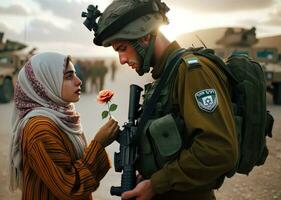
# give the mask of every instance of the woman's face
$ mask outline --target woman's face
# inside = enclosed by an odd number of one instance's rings
[[[61,94],[63,100],[70,103],[79,101],[81,92],[81,80],[77,77],[75,69],[72,63],[73,62],[69,62],[68,66],[64,73],[62,88]]]

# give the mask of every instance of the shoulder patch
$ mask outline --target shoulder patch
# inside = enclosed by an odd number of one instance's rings
[[[218,101],[216,91],[215,89],[205,89],[198,91],[195,95],[195,97],[198,107],[202,110],[206,112],[214,112],[218,104]]]

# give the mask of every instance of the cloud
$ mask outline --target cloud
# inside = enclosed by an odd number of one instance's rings
[[[0,31],[3,31],[5,33],[4,40],[8,39],[25,43],[31,47],[37,47],[39,52],[46,51],[56,51],[68,54],[74,56],[90,56],[94,57],[108,55],[112,55],[113,51],[109,48],[98,47],[93,44],[93,39],[94,35],[85,28],[82,23],[74,22],[66,29],[58,27],[47,21],[37,19],[30,22],[27,30],[18,33],[4,24],[0,22]]]
[[[281,26],[281,19],[279,18],[280,19],[275,19],[273,18],[269,20],[264,23],[266,25]]]
[[[250,28],[254,26],[258,26],[260,23],[261,22],[257,19],[244,19],[242,20],[237,20],[237,24],[239,24],[241,26]]]
[[[47,21],[38,19],[33,19],[28,25],[28,30],[26,30],[28,34],[28,38],[30,38],[30,41],[35,42],[43,41],[46,42],[55,41],[66,42],[77,43],[81,43],[85,42],[85,38],[89,39],[93,36],[92,35],[81,22],[77,22],[73,21],[70,25],[65,28],[58,27],[54,25],[51,21]]]
[[[39,19],[33,19],[27,24],[26,29],[22,30],[21,32],[17,32],[4,23],[0,23],[0,31],[3,31],[8,38],[13,40],[24,39],[24,38],[29,42],[35,43],[38,42],[44,43],[55,42],[61,42],[87,45],[92,43],[94,37],[93,32],[89,32],[87,28],[81,22],[77,22],[73,21],[70,25],[65,28],[62,28],[54,25],[51,20],[47,21]]]
[[[22,36],[24,35],[22,34],[17,33],[11,29],[3,23],[0,23],[0,32],[4,32],[5,36],[4,34],[4,40],[9,39],[13,40],[23,38]]]
[[[38,19],[34,19],[29,22],[27,29],[22,32],[18,34],[9,29],[2,23],[3,28],[5,27],[4,31],[9,35],[16,38],[16,36],[26,34],[26,38],[27,42],[44,44],[53,43],[61,43],[70,44],[73,46],[77,45],[92,46],[93,44],[93,39],[94,35],[93,32],[89,32],[87,28],[80,22],[73,21],[67,28],[63,28],[55,26],[51,21],[47,21]],[[0,28],[1,31],[1,25]]]
[[[226,12],[239,11],[250,10],[263,9],[272,5],[273,5],[274,1],[275,0],[222,0],[199,0],[201,1],[195,0],[167,0],[164,2],[166,2],[168,6],[173,6],[172,5],[180,8],[184,8],[189,10],[203,12]]]
[[[81,21],[82,19],[81,15],[82,11],[86,11],[89,4],[90,3],[85,2],[70,0],[72,1],[64,0],[51,1],[49,0],[34,0],[34,2],[36,2],[43,11],[50,11],[54,14],[53,15],[67,19],[73,21]],[[96,1],[94,2],[98,4]]]
[[[35,0],[34,2],[38,3],[38,4],[43,12],[46,11],[51,11],[54,15],[65,18],[70,19],[74,19],[74,20],[78,17],[76,16],[81,16],[81,14],[82,10],[86,8],[84,3],[81,3],[77,1],[57,0],[58,1],[42,0]]]
[[[23,7],[21,5],[13,4],[8,7],[1,7],[0,5],[0,15],[8,15],[23,16],[27,16],[29,14],[27,10]]]
[[[268,25],[277,26],[281,26],[281,4],[278,6],[270,13],[269,17],[270,18],[263,23],[263,24]]]
[[[84,1],[70,0],[59,0],[55,1],[43,0],[33,0],[33,4],[37,9],[33,10],[34,7],[24,8],[24,5],[12,5],[9,7],[0,7],[0,14],[21,15],[29,15],[29,21],[23,31],[18,34],[19,29],[12,30],[13,25],[8,23],[5,21],[0,22],[0,30],[5,32],[5,36],[9,39],[15,40],[24,39],[29,43],[39,48],[51,48],[51,44],[54,49],[65,49],[69,51],[71,49],[78,49],[79,53],[86,53],[91,49],[97,49],[92,42],[94,36],[93,32],[89,32],[83,24],[84,19],[81,16],[81,12],[86,10],[89,3]],[[198,11],[209,13],[214,12],[218,13],[243,10],[253,10],[262,9],[271,6],[274,0],[234,0],[212,0],[212,2],[205,0],[163,0],[169,6],[175,6],[184,9],[189,9],[195,12]],[[281,6],[280,8],[273,11],[266,23],[269,24],[281,25],[280,19],[281,17]],[[95,0],[94,2],[102,10],[109,4],[109,0]],[[257,25],[262,22],[254,19],[250,23],[245,16],[245,21],[241,21],[241,24],[248,24]],[[66,24],[60,25],[61,21]],[[66,19],[69,20],[65,23],[66,20],[60,20],[62,19]],[[31,16],[31,14],[36,14],[36,16]],[[48,14],[43,16],[39,14]],[[95,52],[101,52],[99,50]]]
[[[81,12],[87,8],[88,3],[83,4],[76,1],[72,1],[70,2],[66,0],[50,1],[46,0],[35,0],[39,4],[40,12],[32,12],[33,14],[37,13],[37,17],[33,16],[30,16],[28,21],[25,25],[23,29],[16,29],[15,25],[5,21],[0,21],[0,31],[3,31],[5,34],[5,38],[18,41],[26,42],[36,46],[40,49],[41,48],[50,47],[52,44],[54,49],[62,47],[79,47],[83,50],[83,46],[90,49],[94,46],[93,41],[94,33],[89,31],[83,24],[84,19],[81,16]],[[23,14],[28,12],[22,7],[18,5],[11,5],[9,8],[0,7],[0,13],[8,14],[13,16]],[[61,17],[64,19],[69,19],[69,23],[67,23],[67,26],[60,26],[59,23],[54,23],[57,17]],[[48,12],[51,11],[54,16],[50,16],[49,18],[42,17],[38,14]]]
[[[168,6],[172,7],[176,7],[186,9],[197,12],[226,12],[237,11],[252,10],[263,9],[268,7],[274,4],[274,0],[222,0],[212,0],[211,2],[208,0],[164,0]],[[81,12],[86,10],[89,3],[84,1],[66,0],[59,0],[55,1],[45,0],[32,0],[41,8],[42,12],[51,11],[55,15],[66,19],[73,20],[77,21],[81,19]],[[21,5],[13,4],[8,7],[0,7],[0,13],[8,15],[27,15],[28,11]],[[99,5],[99,9],[103,10],[110,2],[109,0],[97,0],[93,3]],[[88,2],[92,3],[91,1]]]
[[[76,20],[80,18],[81,18],[81,12],[86,10],[89,4],[93,4],[98,5],[98,8],[102,11],[106,6],[110,4],[111,0],[99,0],[84,2],[85,1],[65,0],[59,0],[55,1],[45,0],[34,0],[41,8],[43,10],[47,10],[51,11],[54,15],[69,19]]]

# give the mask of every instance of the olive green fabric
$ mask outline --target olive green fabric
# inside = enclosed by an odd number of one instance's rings
[[[144,178],[150,178],[153,173],[159,169],[163,167],[166,162],[174,158],[182,147],[182,142],[181,133],[184,129],[180,126],[177,123],[173,116],[170,114],[172,110],[169,105],[169,97],[171,93],[171,88],[172,84],[169,80],[166,85],[162,89],[159,96],[159,99],[155,106],[155,111],[153,116],[150,116],[151,118],[147,123],[140,138],[139,145],[139,154],[137,162],[137,168]],[[145,85],[144,99],[143,106],[145,106],[155,91],[160,79],[159,79],[154,82]],[[169,75],[168,79],[172,78]]]
[[[137,162],[137,168],[144,178],[150,178],[152,174],[162,167],[169,161],[176,159],[177,156],[183,145],[182,136],[183,126],[179,123],[181,119],[176,118],[173,114],[164,114],[171,109],[167,109],[168,104],[170,87],[164,87],[160,95],[160,100],[157,104],[155,110],[155,115],[148,122],[143,130],[143,133],[140,138],[139,144],[139,154]],[[146,90],[145,94],[146,98],[150,97],[154,91],[154,87],[151,87],[152,90]]]
[[[158,151],[160,156],[163,157],[161,163],[166,163],[168,158],[168,160],[179,151],[182,146],[182,140],[178,129],[175,121],[172,115],[170,114],[169,114],[164,116],[153,121],[152,122],[149,127],[149,132],[155,144],[155,149],[156,147]]]
[[[167,24],[168,22],[167,18],[165,14],[170,10],[165,3],[160,0],[142,0],[138,1],[126,0],[115,0],[106,8],[99,19],[97,25],[97,29],[95,33],[94,43],[97,45],[106,47],[111,46],[111,43],[116,40],[129,40],[140,56],[141,66],[136,72],[141,76],[145,73],[149,72],[151,65],[151,59],[153,55],[154,45],[158,29],[162,24]],[[150,33],[151,37],[148,47],[143,48],[139,43],[138,40]]]
[[[234,167],[238,156],[238,146],[237,142],[233,111],[231,107],[231,103],[227,79],[225,75],[212,63],[207,59],[203,57],[197,57],[201,67],[191,68],[187,67],[187,63],[183,61],[180,65],[174,86],[172,100],[174,104],[178,104],[180,114],[184,120],[186,128],[184,132],[189,138],[193,138],[192,146],[188,149],[182,149],[177,159],[167,163],[164,167],[153,174],[150,179],[157,194],[162,194],[162,196],[168,196],[173,193],[173,199],[188,199],[188,198],[207,200],[214,199],[212,189],[218,186],[219,182],[224,174]],[[215,89],[217,94],[218,104],[214,112],[210,113],[204,111],[199,108],[195,96],[198,91],[210,88]],[[158,64],[154,67],[152,76],[158,78],[161,74],[168,57],[171,53],[180,48],[175,41],[170,46]],[[203,193],[205,197],[201,197]]]
[[[237,135],[239,146],[239,158],[235,168],[225,175],[229,177],[233,176],[236,172],[248,175],[254,167],[264,164],[265,161],[268,155],[268,150],[266,144],[266,136],[272,137],[273,118],[266,109],[266,82],[263,70],[260,64],[256,62],[246,55],[233,54],[224,62],[219,57],[215,56],[211,49],[198,49],[193,51],[196,55],[204,56],[215,62],[218,66],[230,79],[232,104],[235,116]]]
[[[237,126],[239,135],[239,139],[240,151],[238,163],[234,170],[227,176],[232,176],[237,171],[238,173],[247,174],[252,170],[255,165],[263,165],[268,155],[268,150],[266,144],[266,136],[270,130],[266,130],[267,117],[268,115],[266,108],[266,82],[263,70],[259,63],[253,61],[247,56],[232,55],[226,62],[226,66],[237,80],[239,82],[235,85],[233,85],[233,94],[237,107],[235,115],[241,125]]]
[[[117,33],[109,37],[103,41],[102,46],[106,47],[110,46],[112,41],[120,39],[131,40],[140,38],[150,33],[156,29],[160,26],[163,20],[161,15],[159,14],[149,14],[151,15],[144,16],[140,18],[136,21],[132,22],[122,29]],[[143,21],[143,26],[142,24]]]
[[[174,191],[170,191],[169,193],[160,194],[153,198],[153,200],[216,200],[216,198],[214,194],[214,191],[210,190],[205,190],[207,191],[201,191],[189,192],[188,194],[185,192]]]
[[[131,40],[140,38],[148,34],[157,29],[161,24],[166,23],[164,18],[159,12],[159,7],[155,2],[154,5],[155,13],[145,15],[131,22],[124,27],[119,30],[113,35],[110,36],[103,41],[102,40],[102,45],[106,47],[110,46],[113,40],[122,39]],[[97,36],[101,34],[105,29],[117,20],[123,15],[129,11],[137,8],[141,4],[142,4],[148,1],[117,0],[116,0],[115,0],[105,9],[102,15],[98,21],[98,29],[96,33]]]
[[[145,134],[142,135],[141,142],[141,146],[139,152],[139,156],[137,164],[138,171],[140,172],[145,179],[149,178],[156,171],[164,166],[164,164],[172,160],[176,159],[177,156],[182,147],[182,139],[180,131],[178,128],[175,120],[171,114],[169,114],[162,117],[154,120],[150,120],[144,130]]]

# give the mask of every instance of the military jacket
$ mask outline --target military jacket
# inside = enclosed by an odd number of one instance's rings
[[[153,174],[150,178],[154,189],[158,195],[154,199],[196,199],[205,200],[214,198],[212,189],[216,187],[218,183],[218,179],[235,166],[238,154],[238,146],[235,127],[234,118],[229,91],[229,86],[227,78],[217,67],[214,63],[203,57],[188,54],[183,56],[177,74],[172,90],[172,103],[179,106],[179,113],[183,119],[185,124],[184,134],[189,138],[193,138],[192,145],[188,148],[183,148],[178,155],[176,159],[164,165],[165,166]],[[152,74],[153,78],[158,79],[163,71],[163,68],[170,54],[181,47],[174,41],[168,48],[157,65],[153,69]]]

